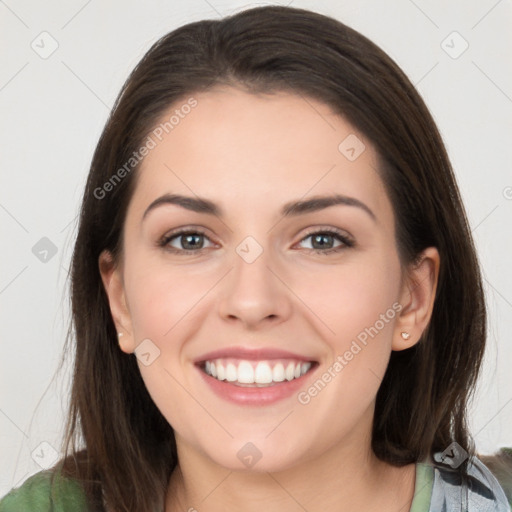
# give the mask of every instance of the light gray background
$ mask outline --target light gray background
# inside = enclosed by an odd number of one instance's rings
[[[86,0],[34,2],[0,1],[0,35],[1,39],[0,96],[1,163],[0,218],[3,239],[0,255],[1,356],[0,361],[0,497],[50,461],[53,447],[59,449],[70,376],[67,370],[54,377],[65,336],[69,315],[66,277],[76,230],[76,216],[92,153],[116,95],[129,72],[157,38],[182,24],[205,18],[215,18],[259,4],[216,0],[175,1],[112,1]],[[489,344],[484,371],[471,416],[472,428],[480,452],[489,454],[501,446],[512,446],[512,379],[510,365],[512,353],[512,275],[510,270],[512,203],[512,77],[510,60],[512,10],[510,0],[441,1],[411,0],[363,1],[345,0],[317,2],[295,0],[290,4],[331,15],[368,36],[394,58],[418,88],[439,125],[455,169],[482,264],[489,311]],[[31,250],[43,237],[49,238],[58,251],[44,263]],[[55,52],[47,57],[52,45],[59,44]],[[466,40],[469,47],[460,55]]]

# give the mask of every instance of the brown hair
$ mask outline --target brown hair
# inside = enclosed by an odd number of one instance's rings
[[[413,262],[420,252],[431,245],[438,248],[441,262],[436,298],[431,320],[418,345],[393,354],[377,395],[372,441],[373,450],[380,459],[397,466],[421,460],[455,441],[472,455],[475,449],[467,427],[466,409],[478,374],[485,346],[486,314],[480,273],[466,216],[443,141],[425,104],[401,69],[374,43],[335,19],[302,9],[270,6],[246,10],[221,20],[193,22],[158,39],[129,76],[118,97],[97,146],[85,189],[71,272],[73,326],[76,339],[72,392],[64,448],[73,450],[62,468],[85,486],[93,507],[101,511],[103,498],[117,511],[151,512],[162,509],[169,477],[177,462],[174,432],[148,394],[133,355],[124,354],[118,347],[116,332],[99,272],[98,257],[105,248],[117,259],[121,255],[123,222],[136,182],[136,167],[101,200],[95,194],[136,151],[162,114],[181,98],[218,85],[230,85],[254,93],[290,92],[323,101],[371,140],[379,156],[379,169],[395,211],[398,250],[403,265]]]

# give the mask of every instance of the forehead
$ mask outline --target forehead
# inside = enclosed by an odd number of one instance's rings
[[[292,198],[337,192],[353,196],[370,203],[376,209],[389,207],[383,185],[377,171],[377,156],[370,142],[344,119],[325,104],[313,99],[285,92],[262,95],[255,95],[232,88],[218,88],[208,92],[192,95],[196,103],[193,108],[183,108],[191,102],[186,98],[173,104],[161,117],[150,134],[154,146],[145,157],[139,169],[138,181],[133,200],[134,208],[142,208],[163,193],[176,193],[211,198],[228,209],[230,201],[246,208],[253,206],[261,209],[263,199],[267,208],[278,207]]]

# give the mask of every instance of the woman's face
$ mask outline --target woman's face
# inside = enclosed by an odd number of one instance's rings
[[[102,271],[124,351],[135,351],[142,376],[153,401],[175,430],[179,448],[231,469],[271,471],[288,468],[331,451],[368,447],[376,395],[392,350],[411,346],[400,337],[402,315],[409,306],[395,240],[393,209],[377,171],[377,156],[368,140],[321,102],[286,93],[258,96],[227,87],[194,96],[198,104],[169,129],[153,131],[154,146],[144,158],[124,225],[123,262],[111,273]],[[180,105],[176,104],[161,119],[165,123]]]

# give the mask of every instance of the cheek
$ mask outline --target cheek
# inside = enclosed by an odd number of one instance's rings
[[[132,258],[132,262],[126,266],[126,290],[129,301],[129,307],[133,330],[137,339],[150,338],[158,344],[165,343],[165,340],[172,339],[175,331],[185,319],[189,320],[194,314],[194,307],[209,289],[210,285],[207,275],[191,272],[184,267],[164,265],[158,263],[141,266],[137,266],[137,258]]]
[[[354,257],[350,262],[331,267],[323,272],[312,274],[304,273],[304,277],[298,277],[297,285],[300,289],[299,295],[304,298],[307,305],[329,329],[324,332],[330,332],[329,337],[338,350],[342,350],[346,344],[359,336],[363,341],[368,330],[372,331],[372,338],[376,336],[375,327],[380,338],[389,337],[399,306],[397,302],[400,288],[400,265],[394,254],[390,253],[387,260],[383,257],[377,258],[366,255],[362,257]]]
[[[190,428],[190,417],[200,417],[201,411],[194,410],[183,413],[190,405],[190,396],[186,390],[190,389],[189,376],[184,370],[183,350],[189,340],[193,339],[201,323],[195,320],[202,310],[201,299],[212,285],[207,276],[185,270],[176,266],[172,267],[161,263],[148,264],[152,259],[146,255],[144,265],[137,263],[144,261],[133,252],[130,261],[126,262],[126,278],[125,285],[127,293],[134,337],[137,344],[148,338],[158,348],[157,357],[146,366],[141,359],[137,361],[145,385],[155,404],[173,427],[185,431]]]
[[[340,429],[349,428],[353,421],[362,416],[374,400],[387,367],[391,350],[391,344],[394,324],[401,307],[397,300],[399,296],[400,268],[398,264],[389,264],[380,267],[372,264],[341,268],[332,273],[330,279],[322,280],[322,296],[313,307],[318,307],[323,304],[322,320],[328,325],[332,332],[324,338],[329,355],[325,362],[323,370],[309,388],[301,390],[299,401],[312,414],[319,416],[332,416],[332,410],[350,411],[350,419],[339,417],[331,421]]]
[[[337,327],[347,336],[354,338],[365,338],[361,334],[371,329],[375,337],[374,327],[385,336],[388,329],[393,325],[396,314],[396,301],[398,297],[396,283],[383,276],[375,276],[371,279],[365,280],[360,277],[353,276],[346,280],[346,292],[343,297],[343,303],[340,307],[337,323]]]

